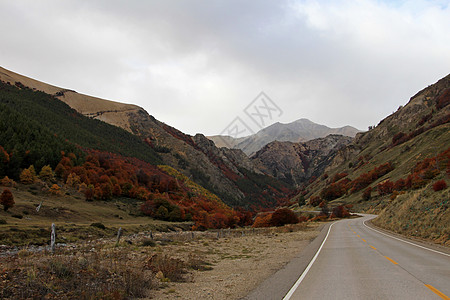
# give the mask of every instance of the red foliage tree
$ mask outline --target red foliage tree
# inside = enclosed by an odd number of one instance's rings
[[[0,196],[0,204],[2,204],[4,209],[4,211],[6,211],[10,208],[14,206],[15,202],[14,203],[14,198],[12,193],[9,189],[5,189]]]
[[[287,224],[295,224],[299,222],[299,220],[295,213],[291,210],[287,208],[280,208],[275,211],[272,216],[271,221],[271,225],[274,226],[283,226]]]
[[[449,104],[450,104],[450,89],[448,88],[437,98],[436,107],[439,110],[443,108]]]
[[[433,189],[435,192],[443,190],[447,188],[447,184],[446,184],[445,180],[438,180],[440,181],[436,181],[433,185]]]
[[[334,183],[338,181],[347,176],[348,176],[348,173],[338,173],[334,175],[332,179],[332,183]]]
[[[350,215],[350,214],[346,208],[344,206],[340,205],[341,206],[334,207],[332,211],[332,217],[343,218],[349,217]]]
[[[379,195],[386,195],[391,194],[394,190],[394,183],[389,180],[387,180],[377,185],[377,188]]]

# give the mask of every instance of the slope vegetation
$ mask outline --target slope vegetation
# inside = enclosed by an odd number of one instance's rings
[[[430,238],[444,244],[449,244],[449,229],[448,188],[435,191],[433,186],[439,181],[444,181],[448,186],[450,173],[450,75],[416,94],[404,107],[400,107],[397,111],[383,120],[374,128],[367,132],[358,134],[353,143],[339,150],[333,161],[321,176],[302,190],[295,200],[307,199],[308,204],[325,206],[323,205],[352,204],[356,209],[379,213],[380,217],[374,222],[379,225],[400,232],[425,238]]]

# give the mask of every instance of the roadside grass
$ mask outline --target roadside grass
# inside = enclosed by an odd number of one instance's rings
[[[378,217],[372,221],[377,226],[394,231],[407,236],[429,240],[446,246],[450,246],[450,211],[449,207],[450,195],[450,188],[437,192],[433,191],[431,183],[420,190],[412,191],[402,195],[397,196],[394,200],[390,201],[390,205],[381,210]]]
[[[0,210],[0,235],[0,245],[23,245],[34,244],[39,245],[48,244],[50,239],[50,227],[53,222],[56,226],[58,243],[68,243],[83,240],[116,236],[119,226],[127,234],[145,231],[163,231],[174,230],[178,228],[188,230],[193,224],[187,222],[179,223],[160,221],[141,215],[138,209],[140,203],[134,200],[125,198],[119,198],[109,201],[97,201],[87,202],[79,192],[71,191],[69,195],[57,196],[51,196],[43,193],[34,185],[20,185],[12,189],[15,205],[7,211]],[[105,225],[104,229],[90,225],[96,223]],[[38,213],[35,209],[42,201],[42,205]],[[23,218],[16,218],[20,214]]]
[[[203,232],[195,232],[194,239],[191,232],[154,232],[152,240],[147,233],[125,235],[117,245],[114,238],[103,238],[95,240],[80,240],[75,243],[57,246],[54,254],[45,249],[23,248],[17,252],[3,253],[0,262],[0,299],[20,299],[24,298],[43,299],[132,299],[144,297],[150,297],[162,289],[164,293],[174,293],[176,284],[192,282],[195,272],[209,272],[221,261],[236,261],[252,259],[254,255],[259,255],[262,250],[256,251],[256,241],[265,240],[269,245],[280,241],[281,234],[290,235],[297,231],[314,232],[319,224],[298,224],[281,227],[258,229],[243,229],[226,231],[226,237],[218,238],[217,231]],[[89,226],[93,230],[101,230],[100,228]],[[262,248],[268,247],[262,244]]]

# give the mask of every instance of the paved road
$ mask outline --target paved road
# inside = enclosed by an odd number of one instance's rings
[[[330,227],[329,234],[322,246],[313,264],[308,266],[307,270],[284,299],[409,299],[449,299],[450,293],[450,257],[449,253],[431,251],[385,235],[367,227],[364,222],[375,217],[371,215],[364,215],[363,218],[344,220],[335,223]]]

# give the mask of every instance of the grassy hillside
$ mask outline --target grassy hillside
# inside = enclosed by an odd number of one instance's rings
[[[217,228],[232,227],[242,223],[238,213],[225,204],[218,198],[213,199],[205,192],[200,193],[197,185],[179,180],[163,166],[157,167],[162,161],[154,149],[138,137],[121,128],[82,115],[51,95],[30,89],[20,84],[12,85],[0,81],[0,180],[5,176],[25,184],[40,184],[37,193],[41,193],[43,197],[54,194],[62,196],[67,190],[74,190],[81,194],[83,199],[90,201],[114,201],[118,199],[126,198],[133,203],[139,214],[162,220],[173,221],[194,221],[196,228]],[[39,173],[48,165],[48,177]],[[15,186],[5,178],[6,186]],[[20,190],[13,190],[13,194],[19,193],[20,197]],[[71,218],[63,214],[64,219]]]
[[[139,206],[143,201],[122,197],[109,201],[100,201],[86,202],[83,194],[74,189],[66,189],[64,195],[55,196],[42,193],[40,184],[26,185],[19,184],[16,188],[12,189],[15,199],[15,206],[7,211],[0,210],[0,232],[0,244],[9,245],[48,244],[50,237],[50,225],[55,222],[58,233],[58,243],[66,243],[80,240],[104,237],[113,238],[120,226],[128,233],[156,230],[164,231],[178,227],[188,229],[193,223],[182,222],[177,223],[151,219],[141,213]],[[105,230],[90,225],[94,223],[100,223],[106,226]],[[35,209],[42,201],[42,205],[38,213]]]
[[[450,75],[416,94],[404,107],[400,107],[397,111],[383,120],[375,127],[367,132],[359,134],[353,143],[340,151],[332,163],[319,178],[311,181],[293,200],[306,199],[307,204],[317,206],[345,204],[352,206],[354,210],[379,213],[379,218],[374,222],[378,225],[395,231],[433,240],[442,244],[449,244],[450,214],[448,207],[449,192],[447,188],[435,192],[433,186],[437,181],[444,181],[448,187],[450,180]]]

